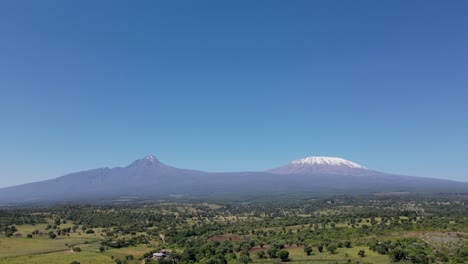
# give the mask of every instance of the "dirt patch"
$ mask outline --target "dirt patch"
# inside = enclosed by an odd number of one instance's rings
[[[254,252],[263,250],[265,251],[269,249],[269,246],[268,245],[264,245],[262,249],[260,246],[254,246],[250,251],[250,252]]]
[[[403,234],[404,237],[417,237],[421,239],[425,242],[431,245],[439,247],[439,246],[446,247],[454,247],[464,241],[468,239],[468,232],[447,232],[425,231],[411,231]]]

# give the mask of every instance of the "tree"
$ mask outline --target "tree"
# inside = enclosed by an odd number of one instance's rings
[[[266,258],[266,254],[265,251],[261,250],[263,251],[259,251],[255,254],[257,254],[257,257],[261,259]]]
[[[331,254],[335,254],[337,249],[337,245],[333,244],[329,244],[327,247],[327,251]]]
[[[76,261],[72,261],[71,264],[80,264],[80,262]]]
[[[81,248],[77,247],[74,247],[72,248],[73,252],[81,252]]]
[[[289,252],[285,250],[282,250],[278,252],[278,256],[281,260],[282,261],[289,261]]]
[[[323,251],[323,245],[319,245],[318,248],[319,252],[322,253]]]
[[[359,250],[358,255],[359,256],[362,258],[365,257],[365,251],[363,250]]]
[[[100,252],[104,252],[105,251],[105,247],[104,246],[100,246],[99,249]]]
[[[271,258],[276,258],[277,256],[277,250],[274,248],[269,248],[267,251],[268,256]]]
[[[53,232],[49,232],[49,238],[54,239],[55,239],[57,235]]]
[[[351,248],[352,246],[351,241],[346,241],[345,240],[344,245],[346,248]]]
[[[246,253],[241,253],[240,257],[239,258],[239,262],[243,264],[247,264],[250,260],[250,259],[249,255],[245,254]]]
[[[407,258],[408,253],[400,247],[397,247],[391,251],[390,254],[391,259],[395,262],[398,262]]]
[[[311,246],[304,246],[304,252],[308,255],[306,256],[310,256],[311,255],[313,251]]]

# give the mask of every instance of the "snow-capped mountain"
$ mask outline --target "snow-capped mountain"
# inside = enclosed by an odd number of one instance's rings
[[[294,160],[288,164],[268,171],[268,172],[280,174],[315,174],[338,175],[368,176],[378,174],[378,172],[370,170],[367,168],[361,165],[351,161],[336,157],[329,157],[312,156],[301,159]]]
[[[194,196],[227,195],[234,197],[241,195],[283,193],[338,193],[398,191],[431,192],[468,192],[468,183],[428,178],[386,174],[371,170],[361,165],[341,158],[323,157],[311,157],[295,160],[284,166],[264,172],[244,172],[214,173],[176,168],[162,163],[155,156],[151,155],[137,160],[124,167],[94,169],[68,174],[54,179],[4,188],[0,188],[0,204],[55,202],[113,199],[121,197],[158,198],[165,198],[180,194]]]
[[[307,157],[305,158],[292,161],[291,163],[296,164],[320,165],[340,166],[344,166],[352,168],[357,168],[366,169],[365,167],[356,163],[341,158],[333,157],[318,157],[310,156],[312,157]]]

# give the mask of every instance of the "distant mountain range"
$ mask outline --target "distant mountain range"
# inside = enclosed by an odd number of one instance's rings
[[[215,173],[176,168],[161,163],[156,157],[151,155],[135,161],[126,167],[102,168],[68,174],[54,179],[15,186],[0,189],[0,204],[47,202],[61,202],[102,199],[113,199],[121,197],[156,198],[166,198],[172,196],[198,196],[227,195],[231,196],[252,194],[259,195],[265,195],[291,193],[349,193],[396,192],[468,192],[468,183],[439,179],[388,174],[371,170],[356,163],[341,158],[325,157],[309,157],[293,161],[283,166],[263,172],[241,172]]]

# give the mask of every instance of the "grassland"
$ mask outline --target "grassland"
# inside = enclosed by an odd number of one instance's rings
[[[278,258],[259,258],[257,252],[272,248],[289,251],[289,263],[407,263],[468,263],[468,222],[465,201],[457,196],[453,198],[440,198],[441,202],[434,202],[434,197],[422,198],[409,197],[406,201],[400,197],[335,197],[332,202],[318,199],[299,201],[258,203],[234,202],[216,204],[205,202],[156,202],[127,206],[117,205],[93,206],[70,205],[40,209],[0,210],[0,263],[30,263],[45,264],[78,262],[82,264],[91,263],[144,263],[149,253],[168,248],[171,252],[171,263],[235,264],[240,263],[280,263]],[[397,261],[391,251],[395,248],[402,250],[404,258]],[[304,251],[304,245],[312,246],[313,254],[308,257]],[[337,246],[335,254],[329,253],[326,248],[332,245]],[[379,247],[381,242],[394,244],[384,249]],[[360,250],[365,250],[365,258],[358,255]],[[319,252],[318,245],[323,246],[323,252]],[[50,233],[57,234],[55,238],[50,237]],[[351,246],[345,246],[349,241]]]

